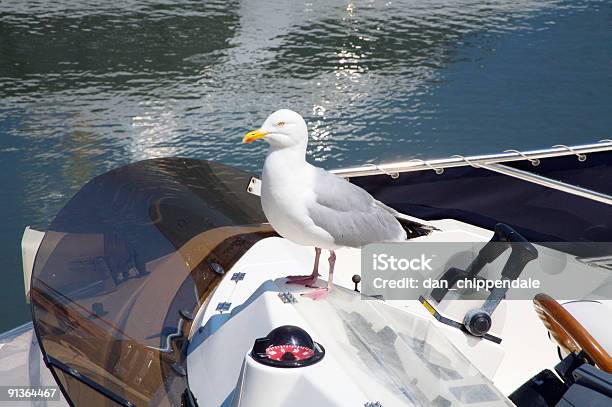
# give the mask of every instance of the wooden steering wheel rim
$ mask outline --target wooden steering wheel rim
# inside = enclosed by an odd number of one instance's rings
[[[553,338],[556,340],[559,345],[569,352],[579,352],[583,350],[593,362],[602,370],[608,373],[612,373],[612,359],[606,351],[575,318],[560,304],[554,299],[545,293],[540,293],[535,296],[533,300],[535,310]]]

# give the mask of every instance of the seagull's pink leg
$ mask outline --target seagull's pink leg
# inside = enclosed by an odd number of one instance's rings
[[[335,252],[330,250],[329,265],[329,274],[327,286],[322,288],[318,288],[307,293],[301,294],[303,296],[317,300],[323,298],[328,295],[331,291],[333,287],[333,275],[336,257]]]
[[[312,275],[302,276],[298,275],[294,276],[287,276],[287,284],[298,284],[308,286],[313,286],[319,277],[318,268],[321,251],[321,249],[315,246],[315,258]]]

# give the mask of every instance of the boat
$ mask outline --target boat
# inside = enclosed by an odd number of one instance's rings
[[[58,213],[46,231],[25,229],[22,246],[26,295],[31,306],[32,322],[0,335],[0,381],[3,385],[60,390],[56,396],[29,396],[30,405],[113,406],[203,406],[242,407],[265,406],[612,406],[612,239],[612,139],[589,144],[484,155],[366,165],[333,171],[364,189],[395,210],[408,234],[405,250],[427,247],[455,248],[431,274],[447,285],[418,289],[411,298],[388,298],[376,293],[362,261],[366,249],[339,249],[333,291],[317,302],[301,296],[308,288],[286,283],[285,275],[309,273],[314,252],[279,237],[266,221],[259,202],[260,181],[252,174],[212,161],[175,157],[149,159],[114,169],[91,180]],[[529,291],[530,297],[512,296],[516,288],[457,289],[459,282],[526,281],[535,275],[545,279],[558,293]]]

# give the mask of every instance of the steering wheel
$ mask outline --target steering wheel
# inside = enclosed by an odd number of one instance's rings
[[[546,294],[540,293],[535,296],[533,300],[535,310],[547,329],[558,344],[568,352],[577,352],[584,351],[591,360],[596,365],[602,370],[608,373],[612,373],[612,359],[606,351],[575,318],[560,304],[554,299]]]

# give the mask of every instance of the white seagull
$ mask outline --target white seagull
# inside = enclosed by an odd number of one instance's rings
[[[243,143],[250,143],[261,138],[270,144],[262,173],[261,202],[263,210],[272,227],[283,237],[295,243],[315,247],[315,259],[312,274],[308,276],[289,276],[287,282],[313,287],[319,275],[318,268],[321,249],[329,250],[329,275],[327,286],[302,294],[315,300],[322,298],[332,290],[334,265],[336,257],[334,250],[343,247],[359,248],[370,243],[407,240],[407,234],[396,218],[398,213],[375,199],[366,191],[342,178],[310,164],[305,159],[308,140],[307,124],[299,114],[291,110],[281,109],[270,115],[260,129],[249,132],[243,137]]]

